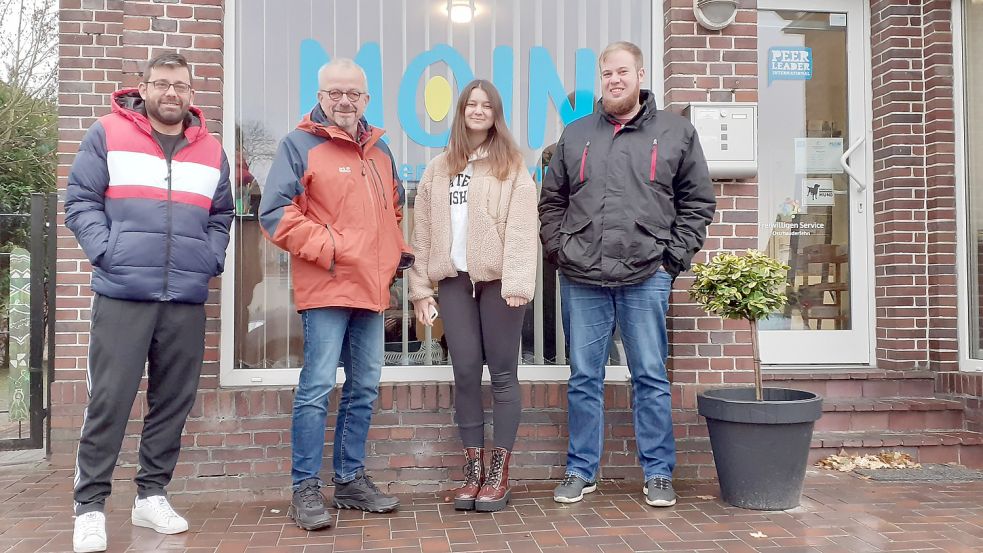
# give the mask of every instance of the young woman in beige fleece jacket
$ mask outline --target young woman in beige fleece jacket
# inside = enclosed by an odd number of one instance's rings
[[[409,274],[409,293],[419,322],[431,326],[436,313],[435,284],[439,286],[440,311],[455,376],[455,414],[465,451],[464,484],[452,491],[455,508],[463,510],[498,511],[509,501],[508,468],[520,418],[521,404],[517,367],[524,307],[534,296],[538,253],[538,193],[505,122],[501,97],[493,85],[486,80],[475,80],[465,87],[457,104],[447,150],[430,161],[418,186],[412,246],[417,259]],[[486,475],[484,464],[484,417],[481,392],[482,365],[488,363],[493,395],[494,448]]]

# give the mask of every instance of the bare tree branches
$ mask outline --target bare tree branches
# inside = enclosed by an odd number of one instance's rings
[[[3,82],[20,91],[29,98],[51,100],[55,99],[57,76],[57,31],[58,15],[56,3],[52,0],[0,0],[0,70]]]
[[[54,190],[56,181],[57,118],[56,97],[57,69],[57,7],[54,0],[0,0],[0,206],[15,209],[23,209],[31,192]]]

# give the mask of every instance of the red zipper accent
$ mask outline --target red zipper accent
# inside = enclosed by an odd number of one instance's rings
[[[585,168],[590,141],[587,141],[583,150],[579,175],[579,181],[582,182],[585,180]]]
[[[658,150],[657,139],[654,139],[652,145],[650,167],[650,181],[654,182],[656,178],[656,171],[658,155]]]

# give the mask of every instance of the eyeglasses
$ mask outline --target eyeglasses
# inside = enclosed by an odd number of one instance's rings
[[[192,89],[191,85],[183,82],[171,83],[165,80],[156,80],[154,81],[147,81],[146,84],[151,85],[157,92],[166,93],[172,86],[177,94],[188,94]]]
[[[345,95],[352,102],[357,102],[365,92],[357,90],[352,90],[344,91],[336,89],[319,91],[326,94],[333,101],[341,100],[342,96]]]

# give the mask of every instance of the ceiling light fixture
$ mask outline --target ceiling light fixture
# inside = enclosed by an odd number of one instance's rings
[[[457,23],[469,23],[473,19],[476,10],[474,0],[448,0],[447,5],[447,11],[452,22]]]

